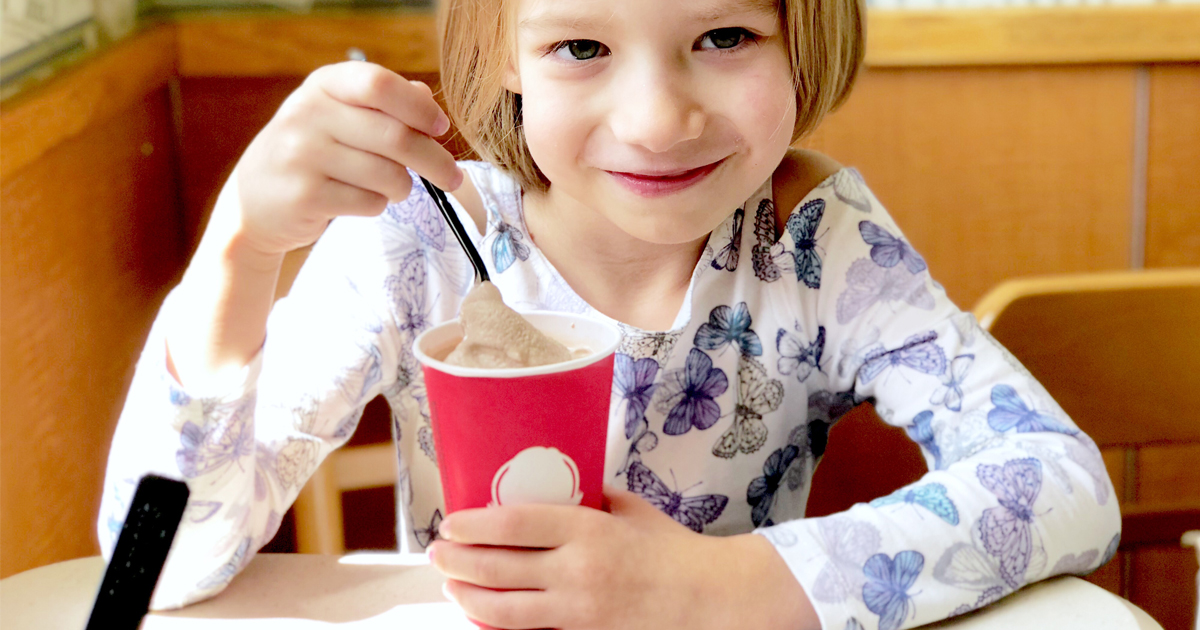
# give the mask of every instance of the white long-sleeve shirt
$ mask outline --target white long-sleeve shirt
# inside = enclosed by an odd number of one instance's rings
[[[606,481],[628,487],[697,532],[725,535],[757,531],[773,543],[809,596],[825,628],[901,628],[924,624],[989,603],[1027,583],[1061,573],[1089,573],[1114,555],[1120,524],[1118,507],[1098,450],[1019,363],[949,299],[855,170],[842,169],[808,194],[791,213],[784,234],[777,234],[770,180],[712,233],[671,331],[650,333],[626,325],[616,361],[606,455]],[[382,392],[390,403],[400,476],[396,485],[400,550],[417,551],[429,544],[444,510],[421,371],[410,350],[417,333],[454,316],[473,279],[470,264],[417,180],[411,195],[376,218],[339,217],[318,242],[288,295],[271,311],[264,348],[237,381],[190,391],[168,374],[162,323],[176,306],[169,297],[147,342],[114,438],[99,523],[101,544],[109,554],[137,478],[150,471],[188,481],[191,501],[155,595],[155,608],[180,606],[218,593],[274,534],[285,511],[322,459],[350,437],[366,403]],[[931,469],[920,481],[892,495],[829,517],[804,519],[809,484],[833,423],[856,404],[869,398],[884,421],[904,428],[921,446]],[[604,318],[573,291],[527,236],[518,185],[490,164],[463,162],[488,211],[485,235],[454,202],[506,301],[515,308],[569,311]]]

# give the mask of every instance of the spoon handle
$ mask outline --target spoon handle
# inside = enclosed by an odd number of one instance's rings
[[[449,225],[454,235],[468,256],[476,274],[476,282],[486,282],[490,281],[486,267],[478,251],[470,239],[443,191],[421,176],[421,181],[434,200],[444,218]]]

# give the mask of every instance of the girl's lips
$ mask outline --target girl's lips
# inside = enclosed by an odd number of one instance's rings
[[[617,182],[636,194],[646,197],[656,197],[668,195],[685,189],[698,183],[714,171],[725,160],[723,159],[711,164],[672,175],[661,176],[611,171],[607,171]]]

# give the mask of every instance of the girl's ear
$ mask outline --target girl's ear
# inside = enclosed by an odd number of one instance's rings
[[[515,94],[521,94],[520,75],[513,61],[510,60],[505,66],[502,84],[505,89]]]

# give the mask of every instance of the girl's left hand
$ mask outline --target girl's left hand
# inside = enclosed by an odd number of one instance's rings
[[[686,628],[691,629],[741,627],[795,629],[820,627],[808,598],[780,556],[765,538],[751,534],[728,537],[703,536],[681,525],[632,492],[605,487],[610,513],[577,506],[531,505],[464,510],[447,517],[440,526],[441,538],[428,548],[434,566],[448,577],[444,591],[470,618],[498,629]]]

